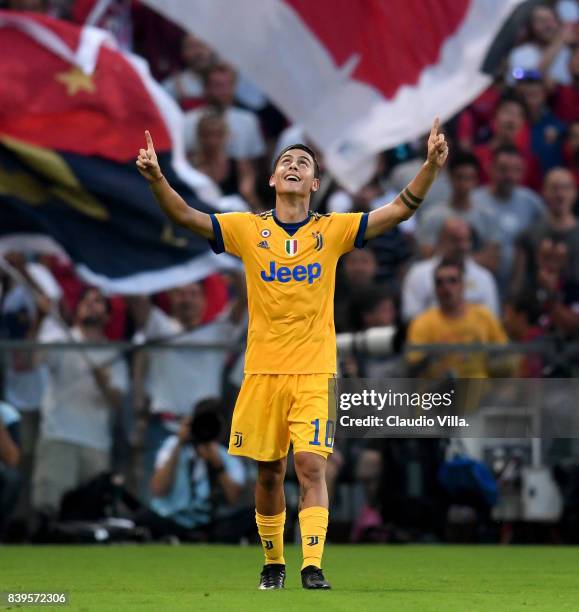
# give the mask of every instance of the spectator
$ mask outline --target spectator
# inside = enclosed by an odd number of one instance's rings
[[[414,223],[412,219],[404,223],[401,227],[397,226],[367,243],[374,253],[378,263],[378,269],[377,280],[392,287],[397,287],[399,278],[402,274],[405,263],[409,260],[412,254],[412,245],[411,238],[403,230],[408,223]],[[328,210],[336,212],[370,212],[375,208],[397,195],[384,189],[380,181],[380,170],[384,164],[383,157],[379,156],[380,161],[378,171],[371,181],[354,194],[350,194],[342,190],[334,192],[328,199]]]
[[[515,147],[505,145],[495,150],[491,172],[491,183],[487,186],[479,188],[473,192],[474,207],[489,211],[495,220],[500,240],[500,255],[497,273],[499,291],[503,296],[507,291],[513,271],[515,243],[520,234],[543,215],[543,206],[539,196],[529,189],[521,186],[524,173],[524,163],[520,152]]]
[[[119,48],[125,51],[132,51],[133,41],[132,4],[131,0],[110,0],[104,3],[97,0],[75,0],[71,9],[71,20],[78,24],[84,24],[98,27],[107,31],[114,37]]]
[[[491,122],[491,137],[489,141],[474,148],[474,152],[480,164],[480,179],[483,184],[488,183],[491,170],[493,155],[498,148],[505,145],[515,146],[521,153],[525,160],[525,176],[524,183],[533,189],[536,185],[537,177],[540,169],[538,159],[532,154],[530,129],[527,120],[527,112],[524,102],[518,97],[509,96],[502,99],[497,106]]]
[[[498,319],[484,305],[467,303],[465,299],[465,286],[464,269],[462,263],[451,259],[443,259],[436,267],[433,274],[436,291],[437,305],[417,316],[410,324],[407,337],[407,344],[469,344],[476,343],[503,344],[507,342],[507,336]],[[425,356],[421,353],[412,352],[408,354],[408,361],[414,365],[419,364],[422,371],[430,378],[441,378],[449,376],[460,378],[488,378],[491,374],[489,359],[485,353],[453,353],[446,355]]]
[[[168,78],[162,84],[168,92],[179,104],[183,110],[190,110],[201,106],[204,102],[203,74],[212,64],[216,63],[216,57],[213,51],[201,40],[191,34],[183,34],[181,48],[181,55],[184,69]]]
[[[20,491],[20,476],[18,468],[20,461],[19,434],[19,422],[20,418],[17,411],[11,406],[4,402],[0,402],[0,543],[3,539],[6,528],[16,505]]]
[[[567,252],[566,263],[564,273],[566,281],[570,281],[579,287],[579,224],[573,212],[573,208],[577,195],[577,189],[571,172],[563,168],[555,168],[548,173],[544,180],[543,196],[547,206],[547,213],[545,217],[525,231],[521,236],[518,243],[516,266],[516,271],[513,286],[518,291],[536,289],[537,256],[541,242],[547,238],[555,242],[565,244]]]
[[[544,326],[564,337],[576,337],[579,330],[579,285],[571,280],[566,278],[564,273],[568,256],[567,246],[563,243],[546,238],[539,245],[537,257],[538,264],[537,273],[537,283],[538,289],[537,294],[543,309]]]
[[[564,151],[565,165],[573,174],[576,186],[579,188],[579,121],[575,121],[569,128],[567,138],[564,147]],[[577,214],[577,202],[575,208]]]
[[[164,440],[178,430],[180,421],[191,412],[191,407],[205,397],[217,397],[221,395],[223,370],[228,354],[225,349],[181,349],[171,350],[167,348],[150,352],[140,351],[135,359],[134,384],[134,396],[137,412],[143,413],[147,406],[150,416],[147,426],[145,446],[145,482],[152,471],[156,454]],[[244,281],[236,276],[238,298],[229,311],[210,323],[202,324],[206,303],[206,297],[201,283],[191,283],[174,289],[169,292],[171,316],[152,304],[148,298],[136,297],[131,299],[130,304],[136,327],[139,331],[135,337],[136,342],[165,340],[168,344],[225,343],[234,341],[242,332],[241,324],[245,309]]]
[[[569,47],[575,40],[575,25],[571,23],[560,24],[554,9],[545,4],[541,4],[533,9],[530,17],[528,42],[514,48],[509,57],[509,75],[519,70],[536,70],[547,75],[548,79],[556,83],[567,84],[571,81],[568,65],[571,52]]]
[[[18,410],[20,415],[20,432],[21,454],[20,470],[21,480],[21,493],[16,514],[25,517],[30,514],[31,504],[31,483],[35,460],[35,453],[39,432],[41,400],[46,386],[48,373],[37,351],[12,349],[4,353],[4,396],[8,403]],[[11,340],[32,340],[36,338],[40,324],[45,313],[50,307],[50,301],[35,297],[35,291],[48,295],[57,303],[63,293],[48,269],[36,262],[27,262],[24,253],[12,252],[5,255],[6,262],[19,274],[22,284],[16,284],[14,280],[2,303],[2,316],[7,335]]]
[[[554,112],[557,117],[568,124],[579,120],[579,45],[574,47],[569,64],[569,69],[572,79],[571,83],[567,85],[560,85],[555,92],[555,97]]]
[[[440,234],[441,228],[446,220],[453,217],[464,219],[472,229],[475,244],[473,257],[479,263],[493,272],[496,267],[498,256],[498,239],[495,220],[489,211],[474,207],[471,196],[478,183],[479,164],[475,156],[468,153],[458,153],[449,163],[449,173],[452,189],[450,201],[435,204],[420,217],[415,237],[419,245],[420,253],[423,257],[430,257],[434,255],[437,239]]]
[[[233,106],[235,94],[236,74],[232,68],[225,64],[216,64],[207,70],[204,76],[204,94],[208,106],[213,107],[223,112],[228,128],[227,151],[228,155],[236,159],[248,159],[253,160],[264,155],[265,147],[258,120],[253,112]],[[192,151],[196,150],[197,124],[206,107],[200,107],[185,114],[185,141],[187,150]]]
[[[468,303],[483,304],[497,317],[499,313],[499,304],[496,284],[492,275],[488,270],[476,263],[471,254],[472,248],[471,231],[465,220],[458,218],[450,218],[445,221],[441,230],[436,254],[432,258],[413,264],[404,278],[402,290],[402,317],[404,321],[409,321],[436,304],[434,277],[434,271],[443,259],[452,258],[463,264],[464,268],[466,293],[465,298]]]
[[[88,288],[80,297],[74,316],[74,327],[68,332],[56,326],[49,327],[45,321],[39,333],[40,342],[67,342],[78,343],[78,349],[47,351],[45,359],[49,370],[49,385],[43,400],[40,439],[37,447],[33,494],[33,507],[42,514],[50,516],[58,512],[63,493],[85,483],[97,475],[110,469],[112,440],[111,425],[111,410],[121,410],[124,395],[128,389],[128,371],[124,360],[112,349],[86,349],[82,347],[83,342],[106,343],[104,331],[109,314],[108,301],[97,288]]]
[[[375,286],[363,289],[357,292],[350,304],[351,330],[356,332],[368,330],[374,328],[398,326],[398,309],[394,295],[383,287]],[[363,352],[355,352],[350,355],[345,355],[341,362],[342,374],[351,377],[374,378],[397,377],[403,376],[405,372],[399,355],[395,353],[386,357],[375,357]]]
[[[344,256],[341,267],[341,273],[337,276],[335,296],[335,325],[338,332],[351,330],[350,310],[352,301],[358,293],[375,285],[378,270],[376,257],[369,248],[352,250]]]
[[[223,114],[219,110],[207,109],[197,122],[197,148],[190,158],[192,165],[210,177],[219,187],[223,195],[230,195],[239,193],[245,200],[253,211],[261,212],[262,208],[256,193],[255,184],[255,170],[251,162],[245,159],[234,159],[226,153],[227,127]]]
[[[467,151],[472,151],[473,147],[479,142],[483,142],[487,139],[490,125],[497,106],[501,99],[502,89],[498,77],[495,82],[485,90],[465,109],[457,117],[456,135],[458,147],[462,150]]]
[[[533,292],[526,292],[508,299],[504,306],[504,314],[503,323],[510,340],[519,343],[527,343],[532,342],[543,336],[543,331],[540,326],[541,307]],[[543,369],[543,359],[539,353],[526,353],[521,360],[518,370],[514,375],[518,378],[541,378]]]
[[[531,128],[531,149],[539,164],[541,176],[551,168],[562,164],[563,154],[563,142],[566,129],[566,125],[554,115],[547,105],[547,93],[546,86],[540,78],[531,77],[519,81],[518,89],[528,109]]]
[[[226,447],[219,443],[219,422],[216,412],[218,402],[206,399],[196,406],[193,414],[182,421],[178,434],[167,438],[158,453],[155,464],[155,470],[150,483],[152,495],[151,508],[139,522],[150,527],[155,537],[171,535],[191,540],[194,531],[217,532],[224,539],[223,527],[227,526],[227,531],[237,534],[230,540],[238,542],[250,525],[253,530],[253,516],[234,527],[235,519],[233,515],[247,480],[247,475],[242,460],[228,454]],[[228,522],[219,529],[214,524],[218,521]]]

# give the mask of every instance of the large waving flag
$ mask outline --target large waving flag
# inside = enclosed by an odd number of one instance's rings
[[[427,133],[436,114],[445,120],[472,101],[492,80],[483,67],[501,29],[521,0],[143,0],[149,5],[211,44],[222,56],[244,72],[295,122],[300,124],[326,155],[326,163],[339,182],[352,189],[362,186],[373,172],[372,158],[375,153]]]
[[[149,129],[153,136],[162,168],[168,179],[193,206],[209,212],[220,203],[212,182],[185,163],[181,112],[175,103],[151,77],[146,64],[137,57],[119,52],[107,32],[91,27],[82,28],[47,17],[31,14],[0,11],[0,200],[0,250],[27,248],[64,251],[74,262],[83,279],[113,293],[152,292],[204,277],[223,265],[204,240],[171,225],[155,203],[147,185],[134,166],[139,147],[145,147],[144,130]]]

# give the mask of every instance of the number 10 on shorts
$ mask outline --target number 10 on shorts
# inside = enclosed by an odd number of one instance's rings
[[[333,448],[334,440],[335,424],[333,420],[327,420],[325,426],[325,446],[329,448]],[[313,420],[312,419],[311,423],[315,428],[313,440],[309,442],[310,445],[317,446],[321,446],[320,437],[320,418]]]

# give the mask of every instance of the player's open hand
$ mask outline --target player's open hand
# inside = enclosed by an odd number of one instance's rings
[[[427,162],[437,169],[441,169],[446,161],[448,154],[448,146],[444,134],[439,133],[440,121],[438,117],[436,117],[431,130],[428,141],[428,147]]]
[[[158,162],[153,143],[152,138],[148,130],[146,130],[145,135],[147,147],[146,149],[141,148],[136,162],[137,167],[141,175],[149,182],[154,182],[162,178],[162,173]]]

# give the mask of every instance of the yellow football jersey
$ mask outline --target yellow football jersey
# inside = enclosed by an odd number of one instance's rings
[[[248,295],[249,326],[245,366],[245,372],[249,374],[308,374],[336,372],[336,343],[334,323],[334,294],[336,266],[340,256],[356,247],[362,247],[368,218],[367,213],[334,213],[323,215],[310,211],[304,222],[293,224],[283,224],[275,217],[274,210],[260,214],[235,212],[211,215],[215,237],[212,247],[216,253],[226,252],[241,258],[245,266]]]

